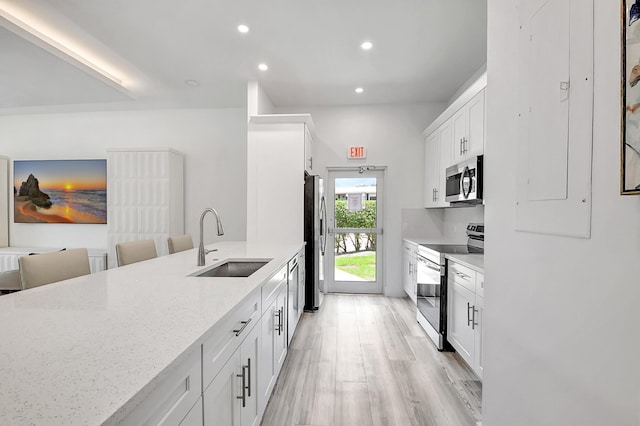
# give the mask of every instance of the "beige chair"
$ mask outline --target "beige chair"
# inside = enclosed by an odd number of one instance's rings
[[[168,246],[169,254],[176,253],[194,248],[194,243],[193,245],[192,237],[188,234],[184,235],[178,236],[168,238]]]
[[[157,253],[155,244],[153,240],[142,240],[136,241],[116,244],[116,253],[118,266],[123,266],[142,261],[152,259],[157,257]]]
[[[87,249],[82,248],[78,249],[70,249],[58,252],[46,253],[28,256],[23,256],[18,259],[21,283],[23,290],[43,285],[76,277],[90,274],[90,267]]]
[[[22,290],[22,287],[20,279],[20,274],[18,269],[12,270],[0,272],[0,293],[7,292],[17,291]]]

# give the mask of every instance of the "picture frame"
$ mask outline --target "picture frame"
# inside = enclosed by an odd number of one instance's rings
[[[13,164],[13,191],[14,203],[13,221],[17,224],[53,223],[84,224],[107,224],[107,170],[106,159],[74,159],[72,160],[15,160]]]
[[[635,195],[640,194],[640,52],[640,0],[621,0],[621,133],[621,146],[620,191],[621,195]]]

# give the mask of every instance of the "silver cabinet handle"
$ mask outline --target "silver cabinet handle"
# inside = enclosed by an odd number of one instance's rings
[[[475,326],[479,325],[478,324],[476,321],[476,313],[479,311],[475,308],[475,304],[472,308],[472,330],[475,330]]]
[[[313,168],[313,159],[311,156],[309,159],[309,169],[312,170]]]
[[[437,201],[438,199],[438,192],[439,192],[437,188],[434,188],[434,201]]]
[[[471,306],[469,302],[467,302],[467,318],[468,326],[471,326],[473,320],[472,319],[470,314]]]
[[[276,313],[275,311],[275,315],[278,319],[278,323],[275,325],[275,329],[278,331],[278,335],[281,335],[282,329],[282,322],[283,324],[282,315],[282,308],[280,308]]]
[[[237,334],[235,335],[238,336],[243,332],[246,327],[251,321],[253,319],[249,318],[247,321],[241,321],[242,327],[238,329],[234,329],[233,332]]]
[[[248,384],[247,388],[248,392],[248,397],[251,397],[251,360],[252,359],[248,358],[247,365],[248,378],[247,379]]]
[[[460,142],[460,156],[464,155],[463,154],[463,140],[461,137]]]
[[[242,395],[235,398],[240,399],[242,400],[242,407],[246,407],[246,397],[245,393],[246,385],[246,381],[245,366],[242,366],[242,374],[238,374],[237,377],[241,377],[242,379]]]
[[[413,263],[409,262],[408,267],[409,275],[412,276],[412,264]]]

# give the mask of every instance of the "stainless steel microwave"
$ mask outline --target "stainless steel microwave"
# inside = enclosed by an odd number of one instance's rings
[[[483,202],[483,156],[479,155],[468,159],[446,169],[446,196],[445,201],[453,203],[460,203],[479,204]]]

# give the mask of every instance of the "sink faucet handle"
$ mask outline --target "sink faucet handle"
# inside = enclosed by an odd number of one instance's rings
[[[210,253],[213,252],[218,251],[218,249],[216,248],[212,249],[205,249],[205,255]]]

